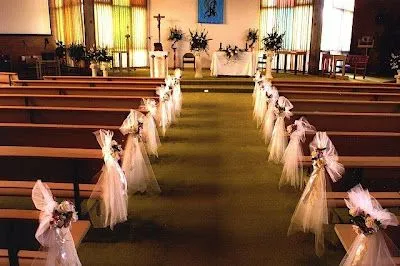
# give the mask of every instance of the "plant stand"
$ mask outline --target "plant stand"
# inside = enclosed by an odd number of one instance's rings
[[[199,52],[195,52],[195,78],[203,78],[202,70],[201,57],[201,53]]]
[[[267,57],[266,60],[266,78],[269,79],[273,79],[272,72],[272,62],[274,54],[274,51],[268,50],[266,52]]]
[[[400,84],[400,70],[397,70],[397,75],[394,76],[394,77],[396,80],[396,84]]]
[[[89,67],[90,67],[92,75],[92,77],[96,77],[97,75],[97,64],[95,63],[91,63]]]

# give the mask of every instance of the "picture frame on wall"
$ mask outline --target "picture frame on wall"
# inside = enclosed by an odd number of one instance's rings
[[[198,0],[198,23],[213,24],[223,24],[224,22],[224,0]]]

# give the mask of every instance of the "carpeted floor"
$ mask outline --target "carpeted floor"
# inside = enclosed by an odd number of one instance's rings
[[[314,236],[301,233],[290,237],[285,236],[291,216],[300,194],[288,188],[279,190],[277,186],[280,173],[280,167],[267,162],[266,148],[252,119],[251,94],[237,94],[185,93],[183,112],[178,124],[169,130],[160,151],[160,159],[154,160],[153,167],[163,191],[159,197],[134,196],[129,199],[129,222],[118,226],[113,231],[102,229],[91,229],[78,251],[83,265],[338,265],[345,252],[331,229],[326,233],[327,242],[331,241],[334,245],[327,244],[327,251],[325,257],[319,258],[314,255]]]

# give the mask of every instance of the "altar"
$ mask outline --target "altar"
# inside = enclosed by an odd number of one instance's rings
[[[239,52],[238,58],[234,58],[228,59],[224,51],[218,51],[213,53],[212,58],[210,70],[211,70],[211,76],[253,76],[257,69],[257,52]]]

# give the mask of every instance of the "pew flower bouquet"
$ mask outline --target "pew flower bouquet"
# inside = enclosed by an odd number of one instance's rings
[[[250,42],[249,47],[251,49],[252,49],[254,44],[257,42],[258,38],[258,29],[251,29],[251,27],[248,31],[248,32],[247,36],[246,41]]]
[[[390,59],[390,63],[391,69],[396,70],[400,70],[400,54],[391,53]]]
[[[113,158],[117,160],[117,162],[121,158],[123,154],[123,150],[121,145],[116,142],[118,141],[112,140],[111,144],[111,148],[110,152]]]
[[[69,228],[72,222],[76,222],[78,219],[77,212],[75,211],[75,207],[73,203],[67,200],[62,202],[53,210],[52,217],[50,223],[53,227],[58,228]]]
[[[176,26],[173,29],[171,26],[170,30],[170,34],[168,40],[171,41],[172,41],[172,43],[171,47],[174,48],[175,48],[176,43],[184,39],[184,34],[182,30]]]
[[[282,47],[284,34],[278,34],[275,30],[271,33],[268,33],[266,37],[262,39],[264,46],[264,50],[269,51],[276,51],[281,49]]]
[[[213,39],[210,39],[208,37],[208,32],[204,30],[203,30],[200,32],[196,30],[197,31],[193,32],[190,30],[189,29],[190,35],[190,50],[193,51],[197,51],[199,52],[204,51],[207,53],[208,48],[209,50],[209,44],[208,42]]]

